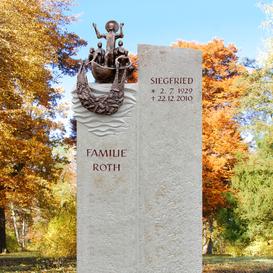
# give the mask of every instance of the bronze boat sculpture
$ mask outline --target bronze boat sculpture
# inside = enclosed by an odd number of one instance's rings
[[[113,82],[116,74],[116,68],[102,66],[96,62],[92,61],[90,64],[92,73],[94,78],[95,78],[96,82],[101,83],[109,83]],[[131,73],[133,68],[131,64],[128,65],[120,68],[120,72],[122,72],[125,70],[127,70],[127,77]]]
[[[119,24],[114,20],[107,22],[105,27],[108,33],[104,34],[100,34],[95,23],[93,25],[98,39],[105,38],[106,40],[106,51],[102,47],[102,43],[99,41],[97,50],[91,47],[87,61],[82,62],[77,78],[77,94],[82,105],[84,107],[90,111],[99,114],[110,115],[116,113],[123,102],[124,98],[124,86],[128,76],[132,73],[133,69],[127,50],[123,48],[123,43],[120,39],[116,48],[116,40],[122,38],[123,38],[123,23]],[[94,90],[89,86],[86,74],[88,69],[90,69],[97,83],[112,83],[111,89],[108,94],[100,96],[96,96]],[[120,27],[120,33],[117,33],[119,29]]]

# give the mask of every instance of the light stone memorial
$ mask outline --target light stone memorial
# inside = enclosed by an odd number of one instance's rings
[[[132,84],[126,83],[126,79],[133,69],[128,53],[123,47],[122,41],[117,48],[114,43],[123,37],[122,25],[110,20],[106,25],[107,34],[100,34],[95,23],[94,27],[98,38],[106,38],[106,52],[99,42],[97,50],[91,48],[88,60],[82,63],[77,81],[77,87],[73,94],[74,113],[77,121],[77,216],[78,226],[77,273],[202,273],[202,206],[201,157],[201,85],[202,79],[201,52],[197,50],[145,45],[138,45],[138,83]],[[88,84],[86,73],[90,69],[96,81]]]

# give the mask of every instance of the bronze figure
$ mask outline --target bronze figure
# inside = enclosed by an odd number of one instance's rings
[[[122,38],[124,37],[123,30],[124,23],[122,23],[119,25],[116,21],[112,20],[106,23],[105,28],[107,32],[107,34],[100,34],[95,23],[93,23],[93,26],[95,30],[98,39],[99,39],[103,38],[107,40],[106,49],[106,51],[110,51],[115,49],[115,44],[117,39]],[[118,35],[117,33],[119,29],[120,27],[120,32]]]
[[[94,61],[101,65],[104,65],[105,59],[105,51],[102,47],[102,43],[100,42],[99,41],[97,45],[98,47],[94,54],[93,61]]]
[[[123,30],[124,23],[118,24],[116,21],[112,20],[106,23],[105,28],[107,32],[106,34],[102,34],[99,32],[95,23],[93,25],[98,39],[102,38],[106,39],[106,51],[102,47],[102,43],[99,41],[97,49],[91,48],[89,52],[88,61],[82,63],[77,79],[77,94],[83,106],[93,113],[110,115],[118,111],[118,108],[122,105],[124,98],[124,85],[129,73],[132,73],[133,69],[127,50],[123,46],[123,41],[119,40],[117,49],[116,46],[116,40],[124,37]],[[88,66],[91,70],[96,82],[101,83],[113,83],[109,94],[101,96],[95,96],[93,90],[89,87],[86,72]]]

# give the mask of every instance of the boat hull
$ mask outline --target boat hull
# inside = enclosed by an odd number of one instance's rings
[[[99,65],[99,64],[93,61],[91,63],[91,70],[94,78],[97,83],[112,83],[114,80],[116,72],[116,68],[108,67]],[[131,71],[130,70],[131,65],[129,65],[125,67],[121,67],[119,70],[120,74],[123,73],[124,69],[128,69],[128,73],[129,75]]]

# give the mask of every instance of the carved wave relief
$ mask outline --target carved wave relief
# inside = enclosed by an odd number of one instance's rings
[[[77,121],[78,121],[88,127],[88,131],[98,136],[103,136],[122,133],[128,128],[129,124],[129,120],[132,115],[132,111],[136,103],[136,96],[137,84],[126,84],[124,89],[125,93],[123,105],[119,108],[118,112],[110,116],[106,115],[99,115],[89,111],[81,105],[75,89],[72,93],[73,98],[72,99],[74,115]],[[95,90],[95,95],[104,95],[110,91],[111,85],[109,84],[90,84],[93,90]]]

